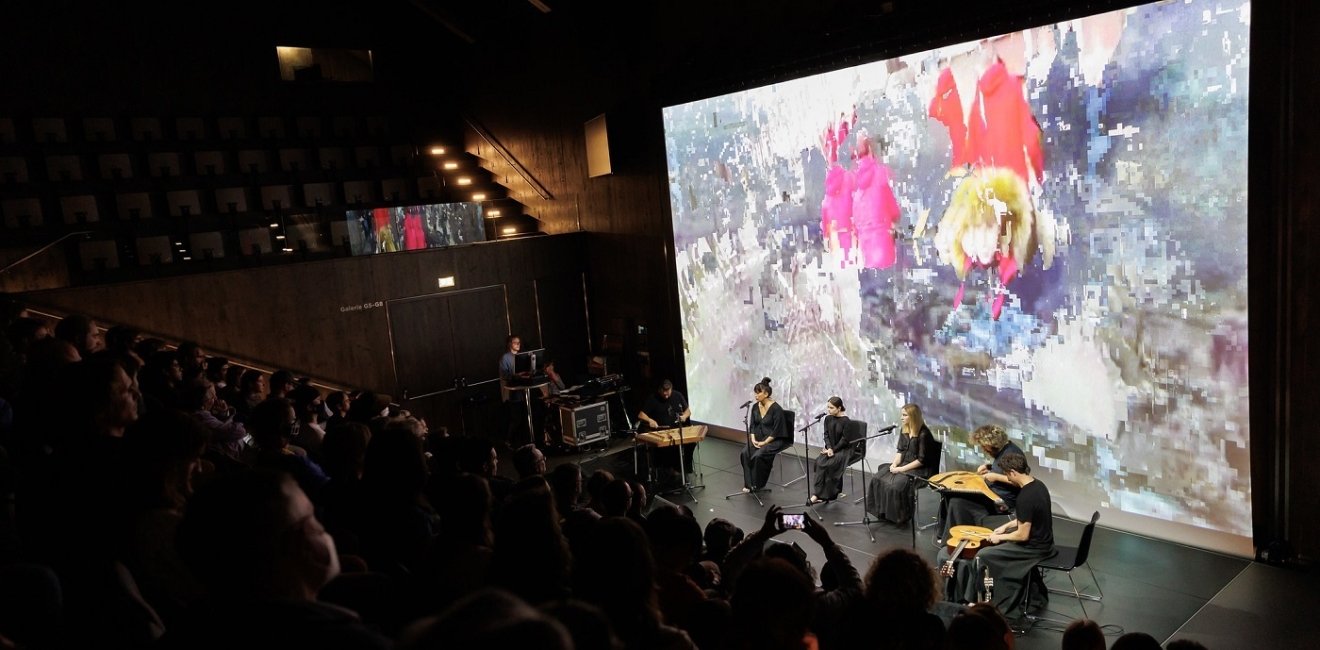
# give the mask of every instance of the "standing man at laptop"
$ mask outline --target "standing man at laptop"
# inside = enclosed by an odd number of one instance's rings
[[[518,384],[526,382],[532,376],[529,371],[516,372],[516,358],[521,349],[521,341],[519,336],[510,334],[506,340],[506,351],[499,361],[499,371],[501,395],[508,421],[505,429],[509,444],[513,444],[515,432],[526,428],[528,420],[526,388],[518,389]],[[535,440],[535,433],[528,431],[528,440]]]
[[[530,377],[530,372],[516,373],[516,357],[521,349],[521,341],[518,335],[509,335],[506,340],[506,351],[501,358],[499,365],[499,374],[504,400],[508,401],[510,396],[508,386],[517,382],[518,379],[526,379]]]

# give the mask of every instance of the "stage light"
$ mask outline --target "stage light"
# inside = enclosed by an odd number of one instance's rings
[[[510,234],[515,234],[518,232],[516,227],[507,227],[502,229],[501,233],[506,235]]]
[[[476,193],[472,195],[472,201],[483,201],[487,198],[485,193]]]
[[[277,240],[283,240],[287,237],[283,234],[279,234],[275,236],[276,241]]]
[[[185,261],[189,261],[192,259],[191,256],[185,256],[181,259]]]
[[[270,229],[271,228],[276,228],[280,225],[277,222],[273,222],[269,224]]]
[[[457,162],[451,162],[447,162],[442,165],[445,170],[453,170],[458,169],[459,165]]]
[[[439,288],[451,288],[455,286],[455,276],[446,276],[444,277],[440,277],[436,280]]]
[[[431,155],[444,155],[446,152],[446,148],[438,146],[432,146],[429,151]]]
[[[486,216],[489,217],[497,217],[501,215],[501,210],[497,209],[487,211]]]
[[[470,177],[461,177],[456,180],[458,185],[470,185],[472,181]]]

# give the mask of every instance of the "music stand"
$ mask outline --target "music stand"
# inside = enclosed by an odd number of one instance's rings
[[[896,429],[896,425],[890,425],[883,428],[880,433],[855,440],[850,444],[859,445],[863,460],[862,464],[863,496],[853,503],[863,502],[863,517],[860,521],[840,522],[834,522],[834,526],[865,525],[871,542],[876,542],[871,526],[874,522],[869,518],[869,512],[866,507],[865,499],[868,486],[866,478],[866,466],[865,455],[866,441],[888,435]]]
[[[744,413],[743,419],[745,430],[745,447],[748,452],[749,458],[751,453],[750,412],[750,408],[755,402],[749,401],[743,405]],[[759,496],[758,492],[770,492],[769,488],[761,488],[725,495],[724,499],[728,500],[736,496],[745,496],[750,495],[757,501],[759,506],[764,507],[764,503]]]

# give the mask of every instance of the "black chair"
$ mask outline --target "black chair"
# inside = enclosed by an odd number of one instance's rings
[[[785,488],[789,487],[795,483],[806,478],[806,468],[804,459],[807,454],[807,442],[803,441],[803,450],[801,454],[797,453],[796,445],[797,445],[795,425],[795,411],[784,410],[784,424],[793,441],[790,445],[776,455],[776,457],[787,452],[792,452],[799,465],[801,475],[786,482],[771,482],[780,487]],[[782,465],[776,463],[780,479],[783,480]]]
[[[847,423],[846,435],[842,445],[848,449],[849,457],[846,466],[850,469],[858,462],[866,463],[865,446],[864,441],[866,437],[868,424],[864,421],[850,419]],[[856,473],[846,470],[848,474],[852,493],[856,494]]]
[[[1096,510],[1083,530],[1079,543],[1076,547],[1066,546],[1057,546],[1057,555],[1037,564],[1037,573],[1043,577],[1043,571],[1061,571],[1067,575],[1072,585],[1072,591],[1053,588],[1049,588],[1049,592],[1074,596],[1083,612],[1083,618],[1088,618],[1083,600],[1098,602],[1102,600],[1103,594],[1088,561],[1089,550],[1094,532],[1100,513]],[[1099,594],[1093,595],[1084,593],[1079,590],[1071,574],[1072,570],[1085,565]]]
[[[923,469],[921,477],[928,479],[941,471],[943,457],[942,453],[944,442],[940,439],[935,439],[933,447],[927,450],[926,458],[923,458]],[[938,507],[937,512],[928,523],[916,526],[916,530],[924,531],[939,524]],[[919,501],[914,491],[913,504],[913,518],[914,522],[917,515]],[[948,434],[946,430],[940,433],[942,437]]]
[[[757,501],[760,506],[765,506],[758,493],[770,491],[768,487],[764,487],[759,489],[746,492],[738,492],[726,495],[724,497],[727,501],[733,497],[739,496],[750,495]],[[795,411],[784,410],[784,416],[783,421],[785,426],[791,435],[794,431]],[[775,454],[776,458],[779,454]]]

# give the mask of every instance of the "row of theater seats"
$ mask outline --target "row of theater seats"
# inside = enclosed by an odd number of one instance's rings
[[[390,119],[384,116],[270,116],[250,117],[224,116],[211,118],[196,116],[174,117],[107,117],[36,117],[32,118],[0,117],[0,146],[29,143],[44,144],[137,142],[146,143],[172,140],[186,142],[213,140],[228,141],[255,138],[268,140],[337,138],[384,137],[390,134]]]
[[[400,204],[406,202],[434,203],[470,199],[466,196],[452,197],[443,178],[423,176],[310,183],[103,193],[82,193],[64,196],[32,196],[0,199],[0,215],[6,228],[23,229],[46,225],[48,214],[55,223],[86,224],[109,220],[132,221],[165,217],[181,218],[203,215],[227,215],[314,210],[336,206],[370,207],[374,203]]]
[[[136,179],[171,179],[276,173],[333,176],[352,176],[355,171],[375,171],[384,168],[408,168],[418,154],[415,145],[395,143],[313,147],[211,149],[192,151],[171,150],[128,152],[123,151],[74,153],[62,152],[0,153],[0,182],[10,186],[42,182],[79,183],[87,181],[105,181],[118,182]]]
[[[80,266],[83,271],[100,271],[120,268],[132,263],[142,266],[220,259],[232,254],[244,256],[260,256],[293,252],[310,253],[327,251],[348,240],[347,221],[331,221],[328,227],[320,223],[291,224],[281,230],[285,238],[277,240],[273,230],[267,227],[257,227],[238,230],[236,243],[225,241],[229,233],[212,231],[190,233],[186,236],[158,235],[134,237],[126,243],[115,239],[96,239],[78,242]],[[132,250],[131,260],[126,254]]]

